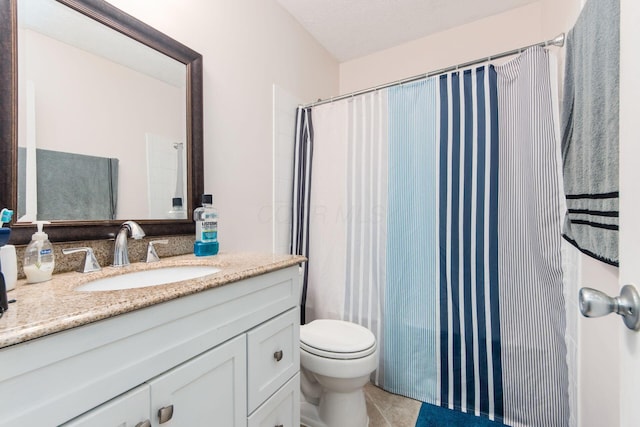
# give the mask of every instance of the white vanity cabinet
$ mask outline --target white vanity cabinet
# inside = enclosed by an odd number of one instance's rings
[[[299,353],[298,266],[293,266],[104,320],[9,347],[0,349],[0,414],[0,426],[124,426],[128,427],[173,426],[299,426]]]

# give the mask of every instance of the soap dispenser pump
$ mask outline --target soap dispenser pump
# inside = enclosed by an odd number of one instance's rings
[[[43,225],[50,223],[47,221],[34,221],[33,224],[36,224],[38,231],[32,235],[32,240],[27,247],[25,251],[23,268],[28,283],[37,283],[47,281],[51,279],[55,264],[55,259],[52,245],[48,239],[48,235],[43,230]]]

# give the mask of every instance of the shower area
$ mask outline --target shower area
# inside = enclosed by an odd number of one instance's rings
[[[565,195],[567,175],[567,110],[560,107],[572,93],[564,81],[565,98],[561,100],[559,70],[571,70],[575,44],[557,49],[567,41],[574,43],[588,24],[583,17],[569,34],[529,47],[299,107],[297,111],[293,171],[292,252],[305,255],[302,324],[321,318],[348,320],[365,326],[375,334],[380,352],[380,364],[370,380],[382,389],[423,402],[420,415],[444,408],[489,422],[517,426],[578,426],[577,290],[581,264],[575,247],[593,256],[567,233],[585,224],[602,233],[597,210],[566,205],[577,198]],[[606,6],[593,1],[612,13],[588,12],[606,22],[617,19],[611,1]],[[605,262],[616,265],[609,253]],[[508,56],[509,60],[495,61],[499,56]],[[601,60],[616,63],[614,57]],[[617,46],[603,51],[616,52]]]
[[[372,382],[388,391],[431,404],[514,425],[569,425],[570,414],[561,241],[564,208],[554,82],[549,52],[536,46],[503,66],[486,65],[443,74],[298,111],[310,127],[306,142],[313,144],[308,205],[309,239],[305,321],[321,318],[338,318],[364,325],[375,333],[382,358]]]

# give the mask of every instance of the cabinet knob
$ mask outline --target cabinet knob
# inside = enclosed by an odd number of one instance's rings
[[[273,356],[275,360],[279,362],[283,357],[283,351],[281,350],[277,350],[279,351],[274,352]],[[278,427],[277,425],[276,427]]]
[[[144,420],[146,421],[139,422],[139,423],[134,426],[136,427],[151,427],[151,423],[150,420]]]
[[[162,424],[172,419],[173,413],[173,405],[169,405],[158,410],[158,415],[159,423]]]

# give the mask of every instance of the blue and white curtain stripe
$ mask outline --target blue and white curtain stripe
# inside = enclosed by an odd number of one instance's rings
[[[532,48],[507,64],[496,67],[489,65],[401,85],[313,108],[315,141],[309,229],[310,254],[307,308],[308,320],[327,317],[349,320],[367,326],[377,336],[381,363],[372,380],[389,391],[423,401],[513,425],[570,425],[565,338],[565,315],[560,250],[562,205],[558,143],[556,138],[548,54],[543,48]]]
[[[437,224],[440,253],[438,262],[439,320],[440,375],[439,379],[440,403],[451,408],[478,414],[493,414],[496,420],[501,421],[503,410],[499,312],[498,239],[497,227],[498,207],[498,144],[496,76],[494,67],[481,67],[476,69],[441,76],[438,83],[440,104],[438,146],[438,172],[435,177],[439,190],[437,205]]]
[[[386,241],[387,253],[386,297],[383,308],[387,320],[384,325],[385,340],[380,347],[388,362],[384,367],[384,376],[379,383],[392,392],[406,395],[406,390],[412,390],[410,397],[425,401],[436,394],[437,378],[437,337],[439,329],[436,310],[432,310],[438,298],[438,290],[432,283],[437,271],[436,214],[437,187],[434,179],[437,165],[436,137],[436,78],[390,88],[389,93],[388,153],[389,173],[387,219],[388,232]]]

